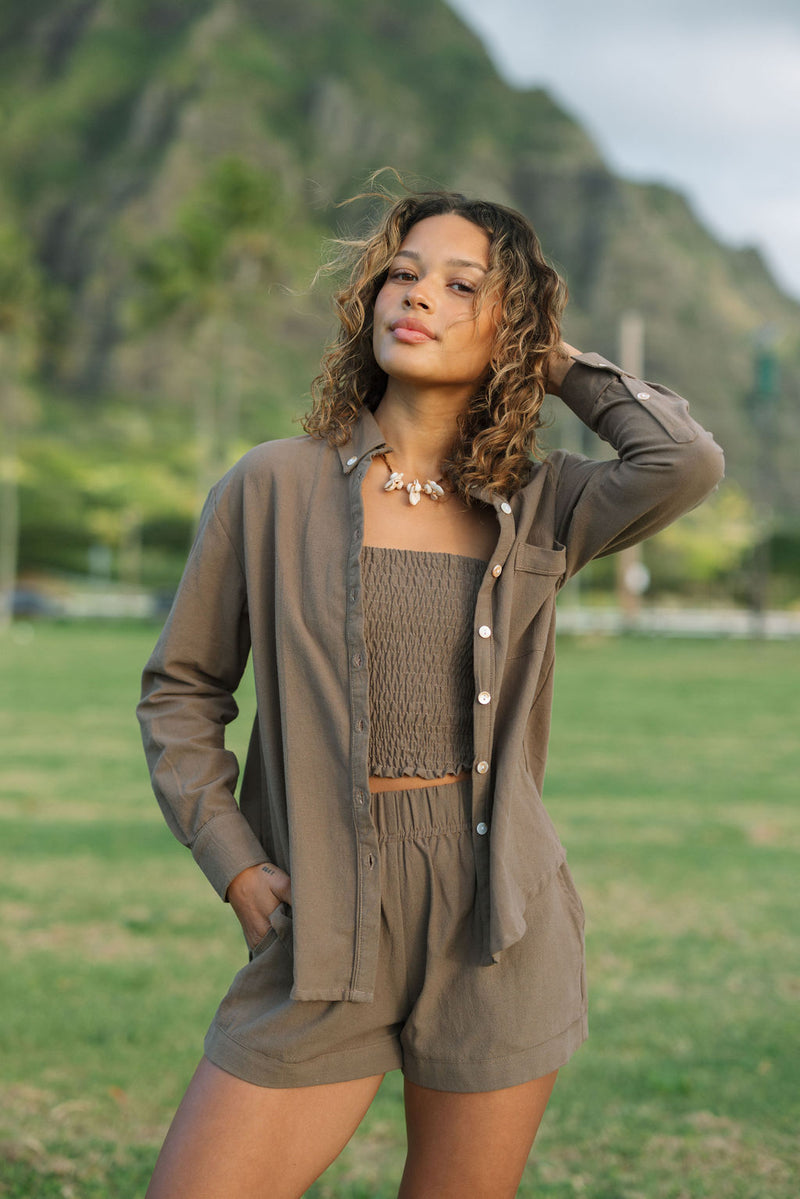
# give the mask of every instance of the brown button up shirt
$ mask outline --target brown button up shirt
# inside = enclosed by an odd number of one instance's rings
[[[170,615],[144,673],[139,718],[155,792],[172,832],[188,847],[222,898],[239,871],[269,859],[292,878],[295,999],[370,1001],[373,995],[380,922],[379,854],[368,793],[369,700],[360,565],[363,532],[362,481],[374,454],[389,449],[373,416],[365,409],[347,444],[336,449],[309,435],[266,443],[247,453],[212,490]],[[483,959],[488,965],[523,935],[527,902],[553,875],[565,853],[541,800],[551,710],[556,591],[588,561],[643,540],[701,501],[722,477],[723,457],[713,439],[690,417],[687,402],[665,388],[632,378],[596,354],[578,357],[562,384],[562,401],[616,450],[618,457],[602,462],[557,450],[536,466],[529,484],[508,499],[476,493],[496,510],[499,534],[478,594],[474,617],[472,822]],[[224,743],[224,729],[238,712],[233,698],[252,648],[257,710],[237,805],[238,763]]]

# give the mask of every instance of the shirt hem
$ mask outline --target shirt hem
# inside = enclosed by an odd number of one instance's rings
[[[371,1003],[374,999],[374,991],[348,988],[298,988],[294,986],[290,993],[290,999],[300,1001],[322,1001],[331,1002],[342,1001],[360,1003]]]

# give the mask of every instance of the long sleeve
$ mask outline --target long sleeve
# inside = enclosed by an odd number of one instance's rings
[[[723,452],[710,435],[690,416],[687,402],[668,388],[636,379],[597,354],[585,354],[576,359],[561,385],[561,399],[583,422],[616,450],[618,458],[600,462],[577,455],[557,452],[549,458],[558,471],[555,535],[567,550],[567,578],[593,558],[606,555],[650,537],[702,501],[721,480],[724,466]]]
[[[230,881],[244,868],[266,860],[266,854],[235,801],[234,790],[239,773],[236,756],[225,748],[225,728],[239,713],[233,695],[240,681],[249,654],[250,637],[242,560],[216,511],[216,488],[209,496],[172,610],[143,674],[141,701],[137,709],[153,788],[171,831],[191,852],[216,890],[224,898]]]

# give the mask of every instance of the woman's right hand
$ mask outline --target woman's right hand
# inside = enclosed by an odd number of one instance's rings
[[[573,364],[573,358],[580,356],[581,351],[563,340],[549,355],[546,374],[547,378],[546,386],[548,394],[560,396],[561,392],[561,386],[567,373]]]
[[[291,903],[291,885],[289,876],[282,870],[269,862],[246,868],[234,878],[228,888],[227,897],[242,927],[247,944],[252,949],[264,938],[270,927],[270,916],[280,902]]]

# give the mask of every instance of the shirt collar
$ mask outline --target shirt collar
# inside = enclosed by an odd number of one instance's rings
[[[358,418],[351,427],[349,439],[337,448],[342,469],[345,475],[349,475],[364,458],[376,452],[391,452],[391,447],[387,443],[372,413],[366,408],[362,408]],[[500,514],[506,515],[506,510],[501,506],[507,502],[506,497],[474,485],[469,491],[472,496],[494,508]]]
[[[387,443],[372,413],[367,408],[362,408],[360,415],[351,428],[349,439],[337,448],[343,472],[348,476],[364,457],[378,451],[388,452],[391,448]]]

